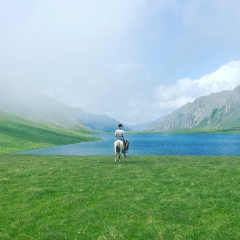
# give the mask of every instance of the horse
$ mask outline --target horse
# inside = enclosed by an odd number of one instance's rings
[[[121,154],[123,153],[124,157],[124,161],[126,162],[126,153],[128,149],[129,143],[126,139],[123,143],[123,141],[118,139],[118,141],[117,139],[114,143],[115,157],[115,163],[119,162],[120,163]],[[124,147],[124,143],[125,141],[125,145]]]

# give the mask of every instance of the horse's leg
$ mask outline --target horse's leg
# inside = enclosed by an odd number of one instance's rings
[[[114,144],[115,158],[115,163],[116,165],[119,161],[119,155],[118,148],[118,144],[116,141]]]
[[[119,161],[120,163],[119,158],[119,153],[117,151],[115,154],[115,163],[116,165]]]
[[[121,142],[117,141],[115,147],[115,163],[119,162],[120,163],[121,150],[120,146],[121,148],[120,143]]]
[[[115,157],[115,163],[118,163],[119,161],[119,154],[120,153],[116,152]]]
[[[115,165],[117,162],[117,157],[116,144],[114,142],[114,146],[115,158]]]
[[[126,156],[125,152],[123,152],[124,156],[124,160],[126,164]]]

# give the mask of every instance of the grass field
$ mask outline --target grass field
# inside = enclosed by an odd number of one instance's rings
[[[112,156],[81,157],[51,156],[24,156],[0,154],[0,210],[1,214],[0,223],[0,239],[57,239],[188,239],[221,239],[240,239],[240,157],[184,157],[146,156],[142,157],[130,156],[127,163],[115,164]]]

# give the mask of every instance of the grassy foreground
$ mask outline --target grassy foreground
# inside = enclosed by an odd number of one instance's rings
[[[0,210],[1,214],[0,223],[0,239],[86,239],[216,239],[240,239],[240,157],[198,157],[130,156],[127,163],[115,164],[113,156],[89,157],[0,155]]]

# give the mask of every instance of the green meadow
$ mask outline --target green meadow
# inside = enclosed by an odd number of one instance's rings
[[[240,239],[240,157],[199,157],[157,156],[129,156],[127,163],[114,164],[114,157],[108,156],[77,157],[73,156],[31,156],[3,154],[0,157],[0,197],[1,201],[0,208],[1,215],[0,222],[0,239],[144,239],[234,239]]]
[[[240,157],[154,156],[129,156],[126,163],[114,164],[114,156],[42,156],[9,154],[13,152],[37,148],[93,140],[86,131],[61,129],[51,126],[37,125],[1,119],[0,128],[0,239],[22,240],[83,239],[171,239],[217,239],[240,239]]]

